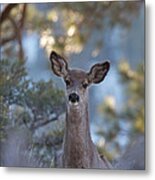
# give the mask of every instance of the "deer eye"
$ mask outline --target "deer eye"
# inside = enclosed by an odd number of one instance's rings
[[[71,83],[70,80],[66,79],[65,82],[68,87]]]
[[[84,82],[82,85],[84,89],[85,87],[85,90],[88,86],[88,83]]]

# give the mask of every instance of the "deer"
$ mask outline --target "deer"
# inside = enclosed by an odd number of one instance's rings
[[[100,156],[96,147],[93,142],[91,138],[90,131],[90,126],[88,112],[88,89],[91,84],[97,84],[103,81],[108,72],[110,68],[110,62],[108,61],[101,63],[96,64],[92,66],[89,72],[85,72],[84,70],[80,69],[72,69],[68,67],[68,64],[66,59],[54,51],[52,51],[49,58],[51,63],[51,68],[54,74],[59,77],[63,78],[66,85],[66,112],[65,131],[64,135],[62,148],[62,152],[58,159],[57,167],[66,168],[81,168],[104,169],[113,169],[111,164],[104,155]]]

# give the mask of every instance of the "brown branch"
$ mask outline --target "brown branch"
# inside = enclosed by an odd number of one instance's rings
[[[0,21],[2,25],[2,21],[3,23],[4,21],[9,15],[11,11],[15,6],[20,5],[18,4],[8,4],[4,9],[0,16]]]
[[[15,40],[16,38],[16,34],[15,33],[13,34],[9,37],[4,38],[0,38],[0,46],[6,45],[5,44],[10,42],[11,41]]]
[[[21,14],[22,12],[22,18],[21,16],[19,28],[21,28],[21,30],[24,26],[25,18],[26,14],[27,4],[23,4],[23,8]]]
[[[58,120],[58,116],[56,116],[48,120],[43,120],[38,122],[34,124],[32,128],[35,129],[36,129],[49,123],[54,121]]]
[[[22,38],[21,36],[25,20],[26,11],[27,5],[25,4],[23,4],[23,8],[21,13],[22,15],[21,19],[16,23],[16,22],[9,14],[12,9],[19,4],[9,4],[3,11],[0,17],[1,21],[1,23],[7,18],[9,19],[12,24],[14,29],[14,33],[10,36],[5,38],[1,38],[0,41],[0,45],[5,45],[3,44],[9,43],[9,42],[14,40],[17,39],[19,46],[19,58],[23,60],[24,58],[24,53],[22,45]]]
[[[12,24],[14,28],[16,37],[17,37],[17,39],[19,46],[19,58],[23,60],[24,58],[24,53],[22,45],[21,33],[20,29],[17,25],[13,18],[9,16],[8,17],[8,18]]]
[[[63,138],[61,137],[43,137],[35,140],[35,144],[43,145],[47,144],[45,145],[49,145],[53,147],[54,149],[54,147],[62,144],[63,140]]]

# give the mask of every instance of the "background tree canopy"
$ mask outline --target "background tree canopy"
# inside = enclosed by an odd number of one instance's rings
[[[111,62],[111,70],[103,85],[95,86],[90,89],[90,113],[92,137],[101,154],[104,153],[112,161],[120,157],[135,137],[141,135],[145,132],[144,115],[144,36],[143,32],[144,28],[144,5],[143,1],[119,1],[115,2],[107,1],[101,2],[81,2],[29,4],[1,4],[0,18],[1,24],[1,37],[0,41],[1,49],[0,72],[0,101],[1,105],[0,122],[0,134],[1,152],[0,157],[2,166],[21,166],[44,167],[55,167],[54,160],[56,152],[60,150],[63,136],[65,116],[65,97],[62,83],[51,72],[48,61],[49,54],[53,49],[69,59],[70,65],[88,70],[91,65],[104,59],[109,58]]]

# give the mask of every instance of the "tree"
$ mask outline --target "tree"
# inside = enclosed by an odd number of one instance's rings
[[[22,40],[23,32],[29,32],[34,31],[39,33],[40,37],[40,44],[46,51],[49,54],[52,48],[53,49],[60,52],[61,54],[68,55],[81,52],[83,49],[85,44],[92,34],[92,30],[96,29],[100,30],[110,26],[113,27],[117,25],[129,28],[134,17],[138,15],[139,10],[142,4],[142,1],[132,2],[129,1],[125,2],[108,2],[86,2],[78,3],[80,2],[68,3],[49,3],[44,5],[36,4],[9,4],[3,5],[2,11],[0,16],[1,22],[1,35],[2,37],[0,43],[3,47],[3,52],[7,53],[13,51],[12,53],[17,51],[19,55],[19,59],[24,59],[24,54],[22,44]],[[15,45],[18,45],[19,52],[14,49]],[[60,29],[57,32],[57,26]],[[100,44],[98,41],[96,45]]]
[[[55,153],[61,146],[63,134],[64,114],[64,92],[58,89],[51,80],[47,82],[41,81],[37,82],[33,82],[29,76],[25,67],[26,57],[23,46],[23,40],[24,34],[35,32],[39,35],[41,48],[44,48],[47,55],[54,49],[63,55],[68,56],[82,51],[92,34],[94,29],[100,30],[109,27],[122,26],[120,27],[129,28],[133,20],[138,14],[143,1],[135,2],[111,2],[59,3],[37,4],[3,4],[0,13],[1,28],[0,26],[1,36],[0,42],[1,48],[0,73],[1,78],[0,83],[0,103],[1,108],[0,135],[0,141],[3,147],[1,155],[1,165],[19,165],[38,167],[47,167],[54,166],[54,161]],[[131,119],[131,114],[137,120],[133,130],[142,130],[144,112],[141,105],[134,107],[138,107],[134,114],[132,106],[128,103],[128,108],[132,110],[129,119]],[[128,84],[133,87],[139,80],[129,77],[126,81],[129,94],[136,94],[132,103],[137,102],[138,96],[138,90],[130,89]],[[116,132],[109,132],[105,136],[109,141],[119,132],[119,126],[111,120],[111,126],[115,126]],[[111,109],[105,105],[105,110],[110,119],[115,119],[118,115],[115,111],[115,109]],[[13,149],[17,156],[12,157],[8,147]],[[137,78],[140,76],[136,70],[132,72],[136,74]],[[103,45],[99,42],[95,42],[95,46]],[[126,77],[127,70],[121,77]],[[16,144],[9,144],[12,142],[19,142]],[[14,158],[18,156],[18,162]],[[23,143],[24,138],[27,142]],[[130,83],[134,81],[136,83]],[[128,111],[124,112],[128,114]]]
[[[51,80],[47,82],[40,81],[36,83],[29,79],[25,70],[23,61],[16,61],[0,60],[0,69],[1,81],[0,85],[1,109],[1,119],[0,128],[1,130],[0,139],[2,147],[1,158],[2,165],[8,165],[4,158],[5,156],[4,154],[8,152],[6,144],[10,143],[10,138],[16,139],[19,135],[25,137],[24,134],[28,134],[29,138],[26,138],[22,140],[18,140],[18,145],[20,148],[20,144],[24,142],[28,145],[25,147],[24,152],[21,151],[17,156],[21,157],[25,157],[24,161],[20,161],[16,164],[11,163],[11,158],[9,164],[12,165],[22,165],[23,162],[27,166],[32,166],[32,162],[34,166],[39,166],[42,164],[43,167],[49,167],[51,163],[51,159],[53,158],[54,151],[56,147],[61,144],[63,135],[63,118],[61,122],[60,115],[64,113],[64,93],[60,90],[55,87],[54,86]],[[41,136],[36,134],[40,132],[41,128],[45,128],[46,132]],[[33,163],[35,157],[37,162],[39,158],[43,160],[39,164]],[[49,152],[39,157],[39,153],[44,150]],[[27,152],[26,154],[29,158],[29,162],[26,162],[25,151]],[[51,123],[52,128],[48,129],[47,125]],[[60,122],[56,123],[53,122],[58,120],[60,118]],[[17,147],[14,145],[12,145],[12,150]],[[29,157],[30,155],[30,151],[33,156]]]
[[[119,156],[124,152],[124,148],[122,148],[117,138],[118,138],[119,134],[124,134],[124,136],[130,137],[131,140],[135,138],[136,136],[141,134],[142,136],[145,131],[144,104],[144,66],[143,64],[139,64],[137,68],[135,70],[130,67],[129,63],[125,60],[124,60],[120,62],[118,67],[118,71],[120,75],[120,80],[122,84],[124,87],[126,93],[125,94],[126,96],[123,105],[122,110],[118,111],[114,102],[114,97],[107,97],[101,106],[99,107],[101,112],[104,114],[103,124],[101,127],[105,127],[107,129],[105,130],[99,128],[98,132],[97,132],[99,135],[104,137],[108,143],[108,144],[104,153],[107,153],[108,157],[111,159],[117,158]],[[103,144],[99,144],[99,150],[101,151],[103,148]],[[127,124],[127,125],[126,129],[123,129],[122,124]],[[109,150],[112,149],[111,151]]]

